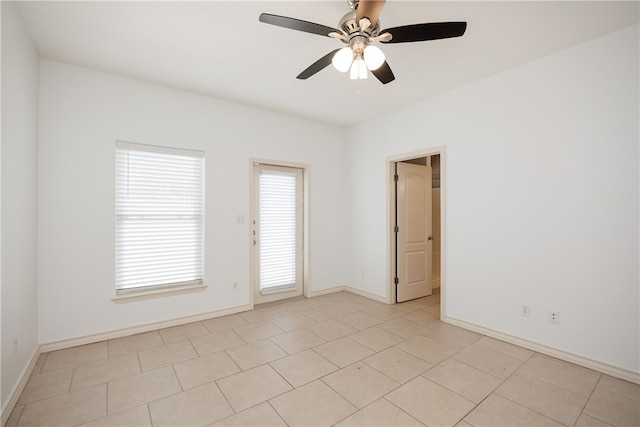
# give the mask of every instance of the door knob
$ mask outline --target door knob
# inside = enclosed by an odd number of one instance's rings
[[[428,238],[429,241],[434,240],[433,236],[431,235],[429,235]]]

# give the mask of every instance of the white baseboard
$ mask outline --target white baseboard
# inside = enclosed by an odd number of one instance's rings
[[[342,285],[341,286],[337,286],[329,288],[316,291],[310,291],[308,297],[312,298],[323,295],[344,291],[346,290],[346,286]]]
[[[446,317],[441,321],[469,330],[525,348],[562,360],[618,378],[634,383],[640,384],[640,372],[635,372],[599,361],[544,345],[536,342],[531,341],[460,320],[452,317]]]
[[[9,397],[5,405],[2,409],[1,423],[0,425],[4,426],[8,420],[17,403],[20,396],[24,390],[41,353],[40,349],[36,349],[32,355],[29,362],[21,374],[19,381],[15,385],[12,391],[10,392]]]
[[[156,330],[185,324],[233,314],[250,310],[254,307],[250,305],[243,305],[230,308],[179,318],[157,322],[148,323],[130,327],[93,334],[84,336],[67,339],[41,344],[40,351],[42,353],[108,340]]]
[[[328,294],[344,291],[348,292],[371,299],[383,303],[388,304],[386,298],[357,289],[346,285],[342,285],[317,291],[314,291],[310,293],[309,297],[315,297]]]
[[[386,304],[389,304],[389,302],[385,297],[381,297],[377,295],[369,293],[365,291],[347,286],[344,286],[345,290],[354,294],[365,297],[372,300]]]

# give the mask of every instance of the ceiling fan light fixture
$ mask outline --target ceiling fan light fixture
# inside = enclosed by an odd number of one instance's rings
[[[381,49],[377,47],[372,45],[368,45],[364,50],[364,61],[366,65],[369,70],[375,70],[379,68],[385,61],[385,56]]]
[[[354,60],[350,72],[350,80],[363,79],[367,79],[368,73],[367,67],[364,60],[361,57]]]
[[[349,47],[345,47],[341,49],[333,56],[332,61],[334,68],[341,72],[347,72],[352,65],[353,59],[353,50]]]

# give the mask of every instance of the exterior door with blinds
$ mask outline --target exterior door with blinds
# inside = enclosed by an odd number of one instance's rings
[[[255,264],[255,297],[253,301],[257,304],[302,295],[303,289],[303,170],[298,168],[258,164],[254,164],[254,193],[256,198],[252,232]]]

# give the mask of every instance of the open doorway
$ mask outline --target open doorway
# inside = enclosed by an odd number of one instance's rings
[[[442,263],[443,243],[443,230],[442,213],[444,209],[443,175],[442,171],[444,146],[437,149],[413,153],[389,159],[390,183],[389,217],[390,221],[390,282],[388,294],[392,303],[401,302],[434,294],[441,294],[444,283]]]

